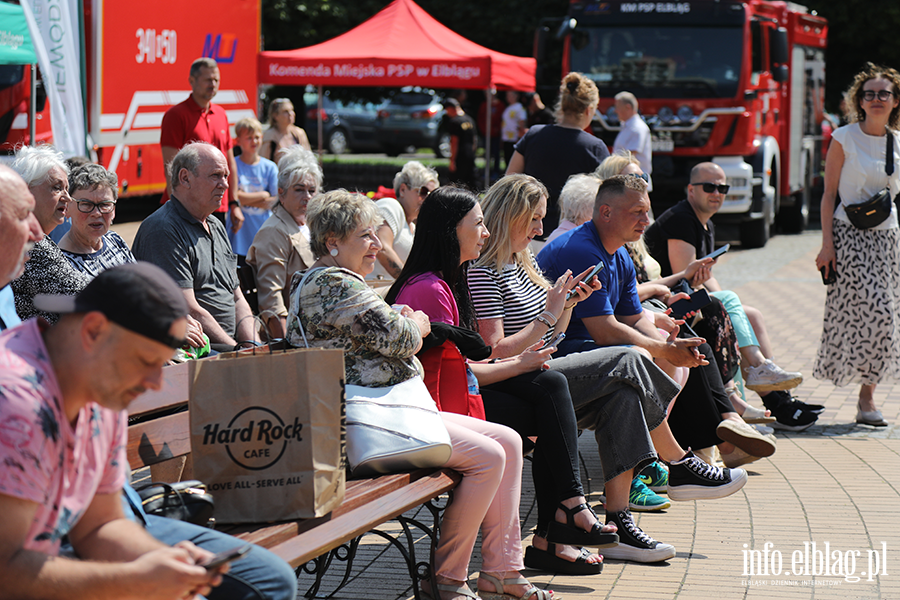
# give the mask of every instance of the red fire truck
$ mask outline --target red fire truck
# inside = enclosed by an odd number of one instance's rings
[[[86,66],[87,129],[99,162],[119,176],[120,196],[135,196],[159,193],[165,189],[165,173],[159,141],[162,116],[169,107],[186,99],[190,93],[188,81],[190,64],[198,57],[205,56],[217,60],[221,74],[221,88],[213,101],[226,109],[230,124],[257,113],[257,55],[260,48],[260,0],[220,0],[209,10],[191,11],[179,0],[156,0],[152,2],[135,2],[128,0],[84,0],[84,19]],[[28,111],[30,91],[30,71],[28,66],[0,66],[0,143],[0,154],[12,154],[16,145],[28,143]],[[52,142],[49,103],[40,86],[36,98],[36,142]]]
[[[691,168],[699,162],[712,160],[724,169],[731,189],[715,220],[738,222],[744,247],[764,246],[777,219],[785,231],[801,232],[807,225],[811,191],[820,179],[827,22],[793,2],[758,0],[694,0],[686,2],[573,1],[561,32],[565,34],[564,71],[581,71],[596,82],[601,96],[593,131],[611,146],[620,127],[613,105],[613,95],[628,90],[638,97],[641,114],[653,133],[653,199],[661,208],[682,198]]]

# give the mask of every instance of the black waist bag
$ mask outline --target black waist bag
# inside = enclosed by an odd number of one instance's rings
[[[884,222],[891,214],[893,203],[889,186],[887,186],[862,204],[856,204],[851,206],[845,205],[845,210],[849,220],[857,228],[863,230],[872,228]],[[894,172],[893,134],[889,129],[886,133],[886,154],[885,171],[889,178]]]

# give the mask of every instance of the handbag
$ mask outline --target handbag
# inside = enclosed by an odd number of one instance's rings
[[[891,214],[893,203],[889,185],[862,203],[851,205],[845,205],[845,210],[849,220],[858,229],[865,230],[879,225],[887,219]],[[887,129],[886,138],[886,153],[885,172],[889,178],[894,172],[893,133]]]
[[[441,466],[449,460],[452,450],[449,434],[422,378],[418,375],[408,380],[388,387],[345,386],[346,402],[346,440],[347,456],[351,477],[364,477],[378,474]],[[302,277],[294,293],[299,293],[306,280],[316,269],[310,269]],[[305,346],[310,347],[299,317],[297,321]]]
[[[143,509],[145,513],[188,522],[198,525],[206,525],[214,514],[214,499],[207,491],[206,485],[196,480],[189,480],[170,484],[162,482],[152,482],[135,489],[141,499]]]

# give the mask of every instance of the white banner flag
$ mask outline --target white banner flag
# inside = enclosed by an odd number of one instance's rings
[[[23,0],[22,5],[34,43],[43,82],[50,102],[52,131],[55,146],[67,156],[84,155],[86,151],[80,65],[81,61],[80,36],[77,18],[77,0]]]

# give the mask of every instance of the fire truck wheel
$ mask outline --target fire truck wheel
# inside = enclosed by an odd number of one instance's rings
[[[770,236],[770,225],[767,218],[763,217],[749,221],[746,221],[741,224],[741,244],[742,248],[760,248],[765,246]]]

